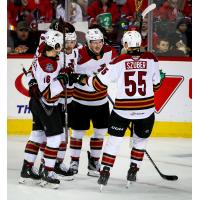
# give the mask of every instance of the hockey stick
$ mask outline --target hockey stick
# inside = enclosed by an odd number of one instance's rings
[[[141,13],[141,17],[139,31],[141,33],[142,26],[143,20],[146,16],[146,15],[152,11],[156,8],[156,4],[154,3],[151,4]]]
[[[143,11],[141,15],[142,15],[142,19],[144,19],[147,14],[156,8],[156,4],[154,3],[151,4]]]
[[[147,151],[145,149],[145,153],[155,168],[156,170],[163,179],[170,181],[174,181],[178,179],[178,176],[174,175],[166,175],[162,173],[161,172],[158,168],[155,163],[152,159]],[[114,105],[114,103],[111,97],[108,95],[108,97],[109,101],[113,104],[111,105]],[[132,129],[129,125],[128,127],[131,132],[132,132]]]
[[[66,84],[64,88],[65,100],[65,128],[66,140],[66,144],[68,144],[68,119],[67,104],[67,88]],[[67,67],[66,66],[66,59],[65,55],[66,57],[65,52],[66,52],[65,49],[65,45],[66,41],[65,40],[66,30],[64,26],[63,33],[63,55],[64,57],[63,68]]]
[[[160,171],[152,159],[147,151],[145,149],[145,153],[155,168],[161,177],[166,180],[173,181],[178,180],[178,176],[174,175],[166,175],[160,172]]]

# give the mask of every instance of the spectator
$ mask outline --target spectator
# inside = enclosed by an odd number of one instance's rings
[[[11,0],[8,4],[7,8],[8,22],[8,29],[12,26],[16,27],[17,22],[23,20],[27,21],[29,23],[31,22],[32,18],[31,10],[32,12],[35,8],[36,10],[36,5],[34,1],[34,0],[15,0]]]
[[[70,23],[74,23],[76,22],[83,21],[83,17],[81,7],[76,3],[71,3],[70,6],[70,18],[69,16],[70,20],[69,18]],[[65,0],[60,0],[60,2],[57,7],[56,10],[56,18],[59,19],[60,17],[65,21],[67,21],[65,9]]]
[[[122,7],[122,12],[121,10],[122,14],[123,14],[127,16],[132,16],[135,20],[136,16],[137,18],[136,13],[140,12],[138,13],[141,13],[148,5],[148,1],[144,0],[139,0],[141,1],[135,0],[127,0],[125,4]]]
[[[80,5],[82,12],[83,17],[83,21],[86,20],[87,20],[87,14],[88,0],[75,0],[77,1],[73,1]]]
[[[17,22],[20,21],[25,21],[29,24],[33,23],[37,25],[40,22],[49,22],[52,20],[53,14],[53,8],[51,2],[48,0],[11,0],[8,4],[8,29],[11,30],[10,27],[16,27]]]
[[[163,4],[159,9],[159,10],[157,14],[157,18],[162,21],[175,21],[179,18],[184,16],[183,15],[180,11],[179,6],[178,7],[179,0],[166,0]]]
[[[172,52],[170,50],[170,43],[168,39],[166,38],[160,38],[158,41],[157,46],[157,50],[156,48],[155,54],[158,56],[172,56]]]
[[[186,53],[184,49],[184,52],[186,54],[188,54],[190,52],[192,44],[191,45],[191,40],[192,36],[191,33],[188,28],[191,24],[190,20],[187,19],[189,18],[183,18],[178,22],[177,26],[176,31],[171,33],[170,35],[170,39],[171,43],[172,44],[174,48],[182,49],[186,48]]]
[[[184,16],[188,17],[192,17],[192,0],[186,0],[185,3],[183,10],[183,12]]]
[[[25,21],[19,21],[17,25],[16,32],[14,31],[9,31],[11,32],[7,35],[11,37],[9,38],[8,36],[8,53],[20,53],[18,54],[24,53],[31,54],[35,53],[35,51],[39,43],[39,38],[32,38],[35,36],[31,35],[30,29],[28,25]]]
[[[88,15],[91,19],[91,21],[96,21],[96,16],[103,13],[111,13],[112,17],[112,22],[115,23],[116,23],[119,17],[120,17],[116,3],[115,3],[111,0],[97,0],[95,1],[88,6],[87,13]]]
[[[141,31],[142,42],[141,47],[142,48],[146,50],[147,50],[148,40],[148,19],[146,16],[143,20]],[[158,36],[156,32],[153,32],[153,48],[156,49],[157,47]]]

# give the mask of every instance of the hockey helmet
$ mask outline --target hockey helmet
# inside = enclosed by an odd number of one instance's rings
[[[50,29],[45,33],[45,43],[50,46],[54,48],[54,49],[61,48],[62,48],[63,44],[63,34],[58,31],[57,31]]]
[[[140,47],[141,45],[142,39],[140,33],[136,31],[128,31],[123,35],[122,42],[123,46],[124,46],[126,42],[128,46],[127,45],[128,49],[130,47]]]
[[[104,37],[102,33],[98,28],[93,28],[95,29],[89,29],[86,34],[86,39],[88,46],[90,42],[92,40],[103,40],[104,43]]]
[[[65,39],[66,41],[77,40],[77,36],[75,31],[72,33],[66,33],[65,35]]]

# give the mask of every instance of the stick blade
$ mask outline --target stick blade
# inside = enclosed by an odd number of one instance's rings
[[[150,4],[142,13],[142,18],[143,18],[150,12],[156,8],[156,4],[154,3]]]
[[[178,176],[174,175],[165,175],[163,174],[161,175],[163,179],[170,181],[174,181],[178,180]]]

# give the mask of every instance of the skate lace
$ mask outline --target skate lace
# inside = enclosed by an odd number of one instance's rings
[[[71,161],[70,166],[71,169],[76,169],[77,171],[79,163],[76,161]]]
[[[64,163],[61,163],[59,167],[60,167],[60,169],[67,172],[69,170]]]
[[[39,175],[39,171],[36,167],[32,167],[31,171],[34,173],[32,174]]]
[[[57,179],[57,175],[54,171],[50,171],[48,174],[48,177],[52,179]]]
[[[100,170],[101,165],[99,161],[95,161],[94,163],[96,167],[97,172],[99,170]]]

